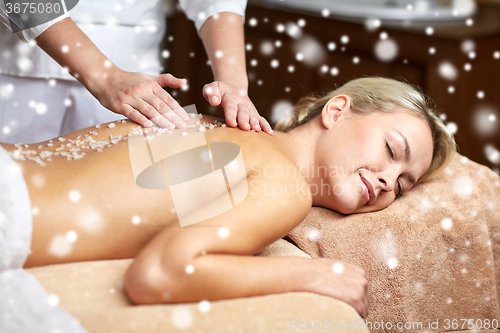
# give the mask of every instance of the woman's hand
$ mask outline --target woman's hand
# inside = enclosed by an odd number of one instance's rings
[[[124,115],[133,121],[145,127],[149,127],[153,126],[153,122],[161,127],[170,128],[185,128],[190,116],[186,112],[170,94],[163,89],[163,87],[179,88],[187,82],[183,79],[177,78],[170,74],[165,74],[156,76],[152,76],[142,73],[134,73],[124,71],[115,66],[113,72],[107,75],[106,82],[101,88],[91,92],[100,102],[103,106],[116,113]]]
[[[260,116],[254,105],[248,96],[246,87],[241,89],[235,84],[221,81],[215,81],[204,86],[203,90],[203,94],[206,100],[213,106],[219,106],[223,108],[225,113],[225,117],[227,125],[233,128],[239,126],[240,129],[245,130],[249,130],[253,129],[257,132],[262,130],[266,133],[272,135],[273,131],[270,125],[265,118]]]
[[[311,292],[335,298],[351,305],[363,318],[367,317],[369,305],[369,292],[368,281],[366,277],[364,269],[359,266],[350,264],[336,260],[321,258],[315,258],[310,261],[311,265],[307,272],[307,277],[305,280],[305,291]]]

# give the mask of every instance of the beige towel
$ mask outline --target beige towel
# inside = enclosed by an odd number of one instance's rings
[[[160,305],[134,306],[130,304],[123,289],[124,274],[133,259],[124,259],[63,264],[32,268],[26,270],[34,275],[50,294],[58,296],[60,306],[74,316],[91,333],[126,333],[130,332],[153,333],[161,332],[240,333],[273,333],[301,331],[313,332],[334,331],[328,327],[345,327],[340,331],[348,333],[368,333],[356,311],[347,304],[332,298],[310,293],[289,293],[250,297],[210,302],[210,310],[202,311],[198,302],[175,305]],[[299,249],[284,240],[279,240],[267,247],[261,256],[308,256]],[[315,330],[305,328],[311,321]]]
[[[421,184],[386,209],[378,212],[345,216],[323,208],[313,208],[305,220],[287,236],[312,257],[334,258],[362,266],[366,270],[371,289],[371,303],[368,320],[375,325],[385,322],[398,323],[420,322],[423,330],[406,328],[405,332],[439,332],[468,329],[461,319],[474,319],[474,323],[485,325],[486,320],[499,320],[497,289],[500,290],[500,177],[487,168],[457,154],[451,164],[444,172],[433,179]],[[373,329],[372,332],[395,332],[395,329]],[[438,320],[438,330],[433,330],[435,324]],[[452,322],[459,322],[458,329]]]

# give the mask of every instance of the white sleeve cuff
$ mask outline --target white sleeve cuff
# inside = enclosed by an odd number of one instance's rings
[[[199,31],[208,18],[218,13],[225,12],[229,12],[237,14],[243,17],[243,21],[245,18],[245,7],[243,7],[239,4],[234,2],[223,2],[217,3],[212,5],[205,9],[205,11],[199,14],[195,20],[194,20],[196,28]]]
[[[190,20],[194,21],[197,30],[199,31],[208,18],[218,13],[225,12],[229,12],[237,14],[241,16],[245,19],[245,12],[247,1],[243,0],[203,1],[197,1],[181,0],[180,3],[182,8]]]
[[[35,39],[51,26],[56,23],[66,18],[70,17],[69,12],[56,18],[55,19],[48,22],[29,29],[24,30],[19,32],[17,32],[17,34],[22,41],[27,42]]]

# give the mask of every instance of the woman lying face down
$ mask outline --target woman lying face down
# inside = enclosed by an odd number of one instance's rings
[[[213,150],[217,142],[229,142],[239,146],[244,166],[244,177],[230,188],[234,196],[246,187],[246,195],[229,209],[191,225],[181,226],[171,189],[153,190],[137,186],[126,138],[130,131],[137,131],[137,124],[127,122],[86,129],[30,147],[1,144],[16,159],[27,185],[34,214],[31,252],[24,267],[76,261],[128,258],[136,257],[125,276],[125,289],[131,301],[140,304],[190,302],[298,291],[308,291],[336,298],[348,303],[364,317],[368,308],[368,287],[363,268],[326,258],[309,259],[294,257],[255,257],[268,245],[287,234],[305,218],[312,206],[321,206],[346,214],[380,210],[386,207],[398,196],[403,195],[419,181],[444,168],[454,152],[455,144],[439,118],[434,115],[423,95],[407,84],[384,78],[364,78],[351,81],[323,98],[302,100],[297,106],[295,119],[279,123],[273,136],[220,126],[202,132]],[[179,144],[192,137],[182,129],[162,134]],[[212,207],[220,204],[218,199],[205,204]],[[341,263],[343,270],[332,270],[333,265]],[[196,216],[206,206],[188,213]],[[198,191],[207,194],[216,190],[209,188]],[[147,134],[153,140],[158,131]]]
[[[297,164],[315,163],[304,168],[312,178],[308,180],[312,190],[324,188],[330,191],[325,194],[322,190],[313,200],[313,206],[320,206],[346,214],[375,211],[384,208],[413,187],[417,181],[440,171],[447,165],[455,149],[454,139],[446,130],[441,120],[435,115],[427,98],[412,86],[393,80],[381,78],[365,78],[351,81],[322,98],[305,97],[295,107],[295,118],[279,122],[276,129],[292,135],[285,142],[289,142],[302,152],[295,152]]]

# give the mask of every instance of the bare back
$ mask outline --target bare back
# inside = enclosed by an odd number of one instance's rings
[[[179,228],[179,221],[169,189],[159,190],[144,189],[136,185],[131,166],[127,140],[122,140],[99,152],[94,149],[85,151],[86,155],[80,159],[68,161],[65,155],[52,156],[50,161],[43,167],[32,161],[17,161],[21,167],[29,191],[33,212],[33,224],[32,251],[24,267],[37,266],[56,263],[92,260],[114,259],[134,257],[152,238],[165,228]],[[277,148],[270,136],[264,133],[247,132],[237,129],[216,127],[204,133],[208,142],[232,142],[240,147],[247,173],[248,184],[251,189],[251,178],[267,169],[292,169],[297,167]],[[109,128],[106,123],[98,129],[94,127],[81,130],[64,136],[65,141],[53,140],[53,145],[49,147],[47,142],[29,145],[25,150],[46,151],[56,152],[56,148],[89,134],[97,141],[110,140],[110,135],[126,137],[131,130],[139,126],[133,122],[116,123],[114,128]],[[303,212],[298,218],[299,223],[311,205],[304,205]],[[1,144],[6,150],[13,151],[18,149],[12,145]],[[298,176],[297,170],[297,186],[303,186],[305,180]],[[213,118],[205,116],[201,122],[212,122]],[[181,135],[182,130],[174,130],[172,134],[165,135]],[[271,174],[270,182],[282,182],[286,180],[274,179]],[[258,211],[245,213],[258,215]]]

